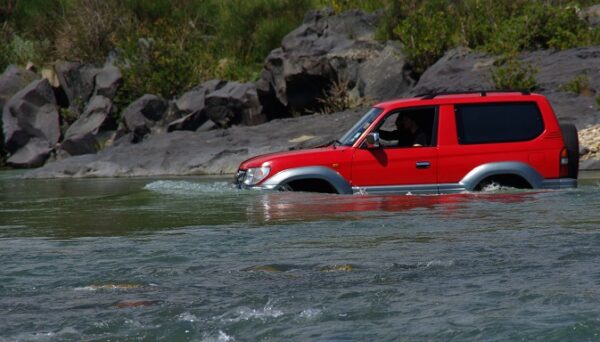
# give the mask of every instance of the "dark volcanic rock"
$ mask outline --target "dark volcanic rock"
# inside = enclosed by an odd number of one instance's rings
[[[596,103],[595,97],[600,95],[600,47],[587,47],[561,51],[548,50],[524,53],[519,56],[520,61],[525,65],[529,64],[538,70],[536,77],[539,87],[536,91],[548,97],[560,121],[574,124],[580,129],[592,124],[600,123],[600,112]],[[494,89],[491,79],[491,73],[495,60],[493,56],[472,52],[461,47],[450,51],[424,73],[415,88],[410,92],[414,95],[432,92]],[[584,77],[588,82],[589,89],[584,94],[574,94],[565,90],[564,86],[572,82],[576,77]]]
[[[90,98],[94,90],[95,82],[95,78],[99,70],[94,66],[71,62],[60,61],[55,64],[55,70],[61,87],[67,98],[69,108],[79,111]]]
[[[112,99],[121,85],[123,81],[122,76],[120,69],[114,66],[109,64],[98,70],[95,79],[94,95],[98,95],[103,96],[107,98]]]
[[[225,130],[214,130],[200,134],[188,131],[178,131],[167,134],[153,135],[138,144],[111,146],[95,155],[82,155],[50,163],[39,169],[30,171],[26,177],[89,177],[170,175],[209,174],[235,173],[240,162],[254,155],[292,149],[312,147],[337,139],[365,113],[364,109],[329,115],[309,116],[276,120],[258,126],[235,126]]]
[[[58,141],[60,136],[59,119],[53,90],[46,79],[33,82],[13,96],[4,107],[2,118],[6,150],[12,155],[7,162],[13,166],[22,167],[37,166],[47,158],[49,152]]]
[[[229,82],[221,88],[206,95],[204,110],[208,118],[221,127],[228,127],[234,124],[254,125],[262,123],[266,121],[266,117],[262,112],[262,108],[259,101],[255,85],[251,83]]]
[[[476,53],[464,48],[457,48],[447,52],[442,58],[424,72],[414,89],[410,90],[412,95],[437,92],[492,89],[493,85],[491,79],[491,69],[495,61],[494,57],[481,53]]]
[[[0,111],[9,99],[15,94],[33,81],[40,78],[39,76],[29,70],[23,69],[15,65],[9,65],[4,72],[0,76]]]
[[[350,89],[356,89],[360,96],[366,96],[380,100],[399,96],[408,91],[413,82],[406,71],[405,56],[396,44],[383,44],[374,40],[372,36],[377,25],[378,14],[352,10],[337,15],[331,10],[309,12],[302,25],[284,37],[281,48],[273,50],[267,58],[257,86],[261,102],[270,117],[276,117],[278,111],[297,111],[314,110],[319,107],[318,98],[322,98],[334,82],[347,82]]]
[[[61,149],[71,155],[77,155],[90,153],[94,153],[97,151],[99,144],[97,137],[101,127],[109,125],[111,122],[110,115],[113,109],[112,102],[107,98],[103,96],[94,96],[86,107],[83,113],[68,129],[65,134],[65,138],[61,144]]]
[[[124,111],[123,116],[127,128],[134,133],[134,142],[141,140],[146,134],[150,133],[151,128],[155,126],[163,117],[168,107],[167,101],[155,95],[147,94],[132,102]]]
[[[168,124],[167,131],[169,132],[177,130],[190,130],[194,131],[203,125],[209,119],[205,111],[205,99],[207,94],[220,89],[228,83],[226,81],[216,80],[212,80],[205,82],[179,97],[175,102],[177,112],[176,115],[180,118]]]

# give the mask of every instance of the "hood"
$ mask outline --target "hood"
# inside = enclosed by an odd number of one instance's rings
[[[323,163],[329,163],[333,161],[341,161],[343,155],[347,155],[349,147],[343,146],[332,147],[331,145],[326,147],[301,150],[296,150],[272,153],[261,155],[248,159],[241,163],[239,169],[245,170],[254,167],[260,167],[266,163],[273,167],[279,168],[281,167],[286,168],[291,167],[315,165],[319,165]]]

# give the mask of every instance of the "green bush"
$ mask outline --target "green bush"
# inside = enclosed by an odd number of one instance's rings
[[[591,28],[576,15],[581,5],[587,5],[591,1],[582,1],[566,4],[561,1],[527,1],[465,0],[458,2],[451,2],[443,0],[412,0],[404,2],[388,2],[377,36],[380,39],[396,39],[403,42],[410,62],[413,64],[415,73],[419,75],[436,61],[449,49],[460,45],[495,54],[513,54],[520,51],[544,48],[565,49],[581,46],[600,44],[600,28]]]
[[[577,76],[567,83],[562,85],[560,88],[560,90],[572,93],[578,95],[588,96],[592,96],[596,92],[591,88],[590,81],[590,77],[585,75]]]
[[[185,91],[211,76],[210,72],[215,69],[215,63],[210,55],[203,48],[202,41],[196,30],[189,26],[176,27],[160,21],[147,28],[143,28],[127,42],[123,44],[122,54],[118,63],[122,71],[124,82],[117,95],[117,104],[120,109],[126,104],[147,93],[160,95],[166,98],[171,98]]]
[[[413,71],[418,74],[422,74],[426,69],[434,63],[450,48],[457,44],[457,23],[455,19],[454,7],[444,0],[433,0],[427,2],[415,12],[406,18],[400,21],[394,30],[394,34],[405,46],[405,51],[409,60],[413,66]]]
[[[539,70],[529,64],[520,62],[516,57],[511,56],[499,60],[491,71],[491,77],[496,89],[503,90],[525,90],[532,91],[538,87],[536,76]]]

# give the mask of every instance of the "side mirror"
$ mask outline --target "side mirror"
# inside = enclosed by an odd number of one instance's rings
[[[368,134],[365,140],[366,140],[366,146],[368,149],[379,148],[381,147],[380,142],[380,137],[378,132],[373,132]]]

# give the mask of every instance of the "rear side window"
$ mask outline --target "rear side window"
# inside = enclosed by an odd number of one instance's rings
[[[470,144],[525,141],[533,139],[538,136],[543,132],[544,128],[542,117],[536,104],[531,102],[525,102],[521,103],[505,103],[483,104],[456,105],[455,109],[459,143],[462,144]]]

